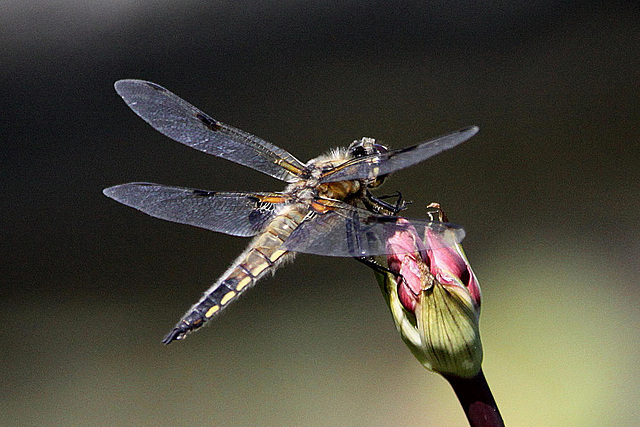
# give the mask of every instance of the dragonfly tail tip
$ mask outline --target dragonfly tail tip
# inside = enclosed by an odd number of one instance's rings
[[[168,345],[175,340],[180,339],[184,336],[184,331],[183,331],[179,328],[174,328],[170,333],[166,335],[164,339],[161,341],[166,345]]]

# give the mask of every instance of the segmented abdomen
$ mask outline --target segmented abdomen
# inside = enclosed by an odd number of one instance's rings
[[[174,340],[184,338],[187,333],[200,327],[212,317],[221,311],[241,293],[252,286],[268,271],[276,267],[279,262],[283,261],[288,252],[282,248],[284,241],[302,221],[306,213],[301,209],[293,207],[288,207],[276,216],[269,224],[262,233],[257,236],[245,252],[238,257],[231,266],[220,278],[183,317],[169,334],[164,338],[163,343],[168,344]]]

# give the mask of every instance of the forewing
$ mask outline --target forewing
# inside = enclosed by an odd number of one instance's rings
[[[478,132],[479,127],[474,126],[407,148],[389,151],[381,154],[356,158],[344,163],[322,176],[321,182],[327,182],[344,181],[360,179],[374,179],[379,176],[388,174],[393,172],[419,163],[441,152],[454,147],[470,138]]]
[[[378,215],[338,202],[333,202],[333,207],[324,213],[316,212],[310,216],[301,224],[296,229],[284,243],[284,247],[290,251],[328,256],[353,257],[385,255],[391,252],[400,253],[398,247],[391,250],[387,248],[387,240],[398,232],[406,232],[415,233],[420,240],[424,241],[425,234],[429,232],[431,245],[425,244],[426,249],[452,246],[462,241],[465,235],[464,230],[460,226],[450,223],[416,219],[405,219],[393,216]]]
[[[139,80],[120,80],[115,83],[116,91],[133,111],[158,131],[175,140],[200,151],[227,159],[262,172],[278,179],[288,182],[294,182],[304,165],[288,152],[246,132],[224,124],[212,118],[187,102],[160,86],[150,82]]]
[[[262,231],[265,226],[275,215],[282,204],[270,202],[266,200],[288,200],[288,196],[277,193],[245,193],[219,192],[167,186],[151,183],[129,183],[108,188],[103,191],[105,195],[119,202],[148,214],[154,217],[174,222],[191,225],[236,236],[253,236]]]

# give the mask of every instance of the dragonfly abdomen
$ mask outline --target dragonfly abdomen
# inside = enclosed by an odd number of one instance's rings
[[[199,328],[211,318],[220,312],[243,292],[253,286],[266,273],[275,269],[287,256],[292,254],[283,249],[283,243],[291,233],[300,223],[304,217],[303,213],[296,209],[287,209],[275,217],[261,234],[257,236],[247,250],[237,258],[232,265],[221,277],[185,315],[165,338],[162,343],[168,344],[174,340],[184,338],[187,333]]]

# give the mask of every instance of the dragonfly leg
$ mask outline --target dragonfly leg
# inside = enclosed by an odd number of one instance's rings
[[[428,209],[427,214],[432,221],[444,222],[448,222],[448,219],[444,211],[441,207],[439,203],[435,202],[428,205],[427,208]]]
[[[398,191],[394,194],[381,196],[377,197],[373,195],[367,190],[363,199],[366,208],[376,213],[387,215],[396,215],[400,212],[406,209],[411,202],[406,202],[403,200],[402,193]],[[396,202],[392,204],[384,201],[384,199],[389,199],[392,198],[396,198]]]

